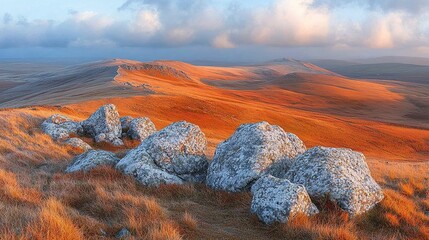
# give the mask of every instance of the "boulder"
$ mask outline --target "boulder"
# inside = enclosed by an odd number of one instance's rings
[[[310,196],[314,198],[328,196],[330,200],[337,203],[343,209],[348,212],[353,216],[365,212],[382,200],[384,196],[381,188],[374,180],[371,176],[370,171],[365,161],[365,156],[361,153],[353,151],[349,149],[339,148],[315,147],[310,149],[296,159],[284,177],[294,183],[301,184],[305,186]]]
[[[129,125],[129,129],[127,133],[130,138],[136,140],[143,140],[149,136],[150,135],[156,132],[156,130],[155,126],[149,118],[145,117],[139,117],[141,118],[137,118],[133,119]]]
[[[72,121],[71,119],[65,116],[57,114],[53,115],[47,119],[42,123],[42,131],[49,135],[55,140],[63,140],[69,138],[71,133],[72,134],[80,135],[83,133],[83,129],[80,123]]]
[[[170,125],[158,132],[151,135],[142,142],[139,147],[131,151],[118,163],[116,167],[128,174],[132,175],[140,182],[146,185],[158,185],[161,183],[175,183],[179,184],[185,182],[204,182],[208,163],[205,153],[207,142],[204,134],[197,125],[182,121]]]
[[[81,149],[85,151],[91,150],[92,148],[89,144],[83,141],[82,139],[78,138],[72,138],[65,140],[63,143],[67,145],[73,146],[73,147]]]
[[[99,150],[90,150],[88,151],[75,157],[72,162],[67,168],[65,171],[69,173],[71,172],[82,171],[88,171],[98,166],[102,165],[106,165],[115,166],[118,162],[120,159],[116,157],[113,153],[107,151]]]
[[[81,123],[83,127],[85,132],[94,138],[96,142],[108,142],[116,146],[124,144],[120,138],[122,131],[121,124],[116,106],[112,104],[108,104],[101,107],[86,120]]]
[[[183,180],[177,176],[169,173],[165,171],[155,164],[148,153],[144,149],[140,148],[136,148],[128,152],[128,153],[124,158],[120,160],[116,166],[117,169],[128,175],[132,176],[140,183],[146,186],[158,186],[161,184],[184,184]]]
[[[269,175],[265,175],[257,180],[251,188],[252,196],[251,211],[257,215],[261,221],[267,224],[271,224],[277,222],[285,223],[299,213],[307,215],[312,215],[319,212],[316,206],[312,202],[304,186],[292,183],[286,179],[282,179]]]
[[[130,124],[133,119],[131,116],[123,116],[125,117],[121,117],[120,120],[121,125],[122,133],[126,133],[129,129]]]
[[[253,124],[247,124],[241,125],[231,137],[217,146],[214,157],[209,166],[208,170],[206,183],[212,188],[222,190],[234,192],[248,190],[253,182],[257,180],[272,164],[282,160],[292,162],[292,159],[306,150],[306,148],[302,141],[294,134],[285,132],[281,127],[270,124],[266,122],[260,122]]]

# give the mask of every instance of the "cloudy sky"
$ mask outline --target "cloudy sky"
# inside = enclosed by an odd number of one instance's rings
[[[234,0],[81,0],[68,1],[48,0],[29,1],[25,0],[0,0],[0,58],[84,58],[93,59],[118,57],[145,60],[160,59],[231,61],[256,61],[282,57],[291,57],[303,59],[314,58],[334,58],[341,59],[390,55],[429,56],[429,0],[248,0],[244,1]]]

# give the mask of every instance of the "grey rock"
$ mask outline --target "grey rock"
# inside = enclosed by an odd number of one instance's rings
[[[116,167],[126,173],[133,176],[140,182],[145,185],[158,185],[162,183],[168,183],[180,184],[184,182],[200,182],[204,181],[208,163],[205,153],[207,142],[204,134],[196,125],[183,121],[171,124],[162,130],[151,135],[142,142],[139,147],[131,151],[118,163]]]
[[[85,151],[91,150],[92,148],[89,144],[83,141],[82,139],[78,138],[72,138],[65,140],[63,143],[67,145],[73,146],[73,147],[81,149]]]
[[[183,184],[183,180],[177,176],[169,173],[163,170],[158,166],[154,162],[149,155],[144,149],[140,148],[135,148],[137,149],[130,150],[125,157],[120,160],[116,166],[117,169],[128,175],[132,176],[140,183],[146,186],[158,186],[161,184]]]
[[[127,239],[131,237],[131,233],[127,228],[123,228],[118,232],[116,233],[115,238],[120,239]]]
[[[80,135],[83,133],[83,129],[80,123],[72,121],[70,118],[58,114],[54,114],[56,115],[53,115],[47,119],[42,123],[42,128],[43,132],[49,135],[55,140],[63,140],[69,138],[71,133],[72,134]]]
[[[277,222],[285,223],[299,213],[307,215],[312,215],[319,212],[316,206],[312,202],[304,186],[292,183],[286,179],[282,179],[269,175],[265,175],[257,180],[251,188],[252,196],[251,211],[257,215],[261,221],[267,224],[271,224]]]
[[[130,138],[136,140],[143,140],[149,136],[150,135],[156,132],[156,130],[155,126],[151,120],[149,118],[145,117],[139,117],[141,118],[136,118],[132,120],[129,126],[129,129],[127,133]]]
[[[125,133],[129,130],[129,128],[130,124],[133,119],[131,116],[125,116],[120,118],[122,132]]]
[[[315,147],[310,149],[296,159],[285,176],[291,182],[304,185],[311,197],[319,197],[328,196],[330,200],[337,203],[340,207],[348,212],[353,216],[364,212],[370,209],[383,199],[384,197],[381,187],[375,181],[371,176],[370,171],[365,161],[365,156],[361,153],[353,151],[349,149],[339,148]]]
[[[109,104],[101,107],[86,120],[81,123],[86,133],[93,137],[96,142],[108,142],[114,145],[124,145],[120,138],[122,132],[121,123],[119,119],[119,114],[117,110],[115,105]]]
[[[103,165],[107,165],[114,166],[118,163],[120,159],[116,157],[113,153],[107,151],[99,150],[90,150],[88,151],[75,157],[72,162],[67,168],[65,171],[69,173],[71,172],[82,171],[88,171],[98,166]]]
[[[253,124],[247,124],[241,125],[231,137],[217,146],[214,157],[209,166],[206,181],[207,185],[215,189],[236,192],[249,189],[252,183],[265,173],[269,169],[272,164],[285,159],[292,159],[306,150],[306,148],[302,141],[295,135],[291,133],[286,133],[281,127],[270,124],[266,122],[260,122]]]

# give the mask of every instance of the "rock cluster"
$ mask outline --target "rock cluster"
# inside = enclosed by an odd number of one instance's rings
[[[74,121],[67,117],[57,114],[51,116],[42,123],[42,130],[49,135],[55,140],[68,145],[79,148],[85,151],[93,148],[77,136],[88,136],[93,138],[95,142],[106,142],[116,146],[124,145],[122,139],[128,137],[132,139],[144,140],[148,136],[156,131],[155,125],[151,121],[150,119],[145,117],[133,119],[132,117],[128,116],[120,118],[116,106],[112,104],[108,104],[101,107],[88,118],[88,119],[81,122]],[[70,139],[71,135],[75,135],[76,136]]]
[[[115,106],[110,104],[100,108],[88,119],[80,123],[59,115],[54,115],[43,122],[42,127],[44,131],[55,139],[86,150],[84,154],[77,156],[65,172],[86,171],[100,165],[109,165],[133,177],[140,183],[147,186],[156,186],[163,184],[205,183],[213,189],[234,192],[251,190],[252,196],[251,210],[265,223],[286,222],[297,214],[313,215],[319,212],[313,201],[327,197],[352,216],[357,215],[369,210],[384,198],[381,187],[372,178],[363,154],[349,149],[320,147],[315,147],[307,150],[304,144],[296,135],[284,131],[281,127],[262,122],[241,125],[231,137],[217,146],[213,159],[210,164],[205,154],[207,142],[204,134],[198,126],[184,121],[176,122],[157,132],[154,125],[148,118],[136,118],[126,117],[120,118]],[[97,141],[107,141],[113,144],[122,144],[121,136],[141,140],[141,144],[136,148],[131,150],[121,159],[117,158],[114,153],[93,149],[79,138],[70,138],[71,134],[92,136]]]

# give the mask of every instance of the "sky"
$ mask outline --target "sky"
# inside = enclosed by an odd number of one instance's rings
[[[283,57],[303,59],[320,58],[345,59],[384,56],[429,56],[429,0],[248,0],[244,1],[236,0],[84,0],[63,1],[53,0],[0,0],[0,59],[23,58],[46,59],[69,58],[96,59],[115,58],[127,58],[141,60],[168,59],[184,60],[231,61],[257,61]]]

